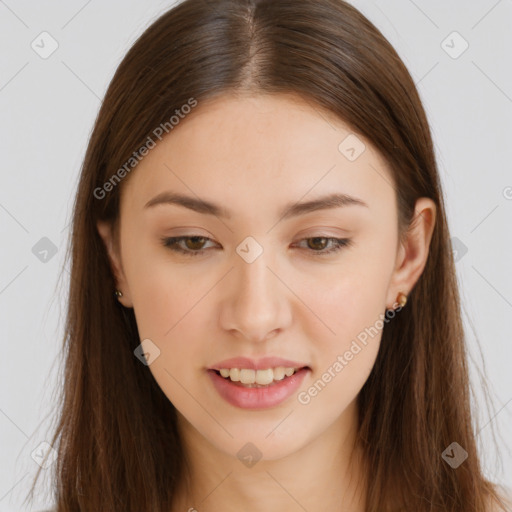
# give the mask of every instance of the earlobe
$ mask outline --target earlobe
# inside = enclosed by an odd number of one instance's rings
[[[388,303],[392,303],[399,292],[409,295],[424,270],[429,255],[430,245],[435,225],[436,213],[436,206],[433,200],[429,198],[419,198],[415,205],[415,215],[406,234],[405,240],[401,243],[397,253],[397,265],[393,273],[389,289]]]
[[[116,284],[116,289],[112,291],[120,302],[126,307],[131,307],[131,301],[129,297],[129,291],[124,274],[119,256],[118,245],[114,237],[114,231],[111,223],[107,221],[98,221],[97,228],[100,235],[106,248],[111,270],[114,276]]]

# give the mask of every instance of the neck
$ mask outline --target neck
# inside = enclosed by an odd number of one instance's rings
[[[249,512],[265,510],[269,512],[296,511],[318,512],[328,510],[342,510],[346,512],[365,512],[366,481],[362,472],[363,453],[356,445],[357,406],[355,400],[344,412],[342,416],[324,431],[298,450],[282,458],[269,460],[263,457],[250,467],[244,464],[236,457],[219,450],[210,443],[180,415],[180,432],[184,442],[188,469],[178,493],[173,511],[207,512],[221,510],[227,512],[243,510]],[[246,443],[241,441],[240,448]]]

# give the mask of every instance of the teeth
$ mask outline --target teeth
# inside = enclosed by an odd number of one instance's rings
[[[250,384],[267,385],[275,381],[279,381],[294,374],[299,368],[293,368],[277,367],[263,370],[245,369],[232,368],[230,369],[221,369],[219,370],[222,377],[227,378],[234,382],[240,382],[243,384]]]
[[[283,379],[284,378],[286,373],[286,369],[283,367],[278,367],[273,370],[274,378],[273,376],[274,380],[278,381]]]
[[[256,371],[252,369],[241,369],[240,372],[240,382],[243,384],[251,384],[255,383]]]

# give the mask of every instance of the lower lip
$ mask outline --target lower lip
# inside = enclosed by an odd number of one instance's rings
[[[274,382],[266,387],[256,388],[249,388],[241,386],[228,379],[222,377],[213,370],[208,370],[208,373],[217,391],[227,402],[236,407],[247,409],[261,409],[273,407],[279,405],[292,395],[300,386],[305,376],[309,371],[309,368],[302,368],[290,377],[285,377],[283,380]]]

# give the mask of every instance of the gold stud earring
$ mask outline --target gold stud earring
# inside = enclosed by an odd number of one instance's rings
[[[401,308],[402,306],[402,308],[406,305],[407,301],[407,297],[404,293],[400,292],[399,293],[397,297],[397,301]]]
[[[114,293],[117,298],[122,297],[123,295],[121,291],[117,290],[116,289]]]

